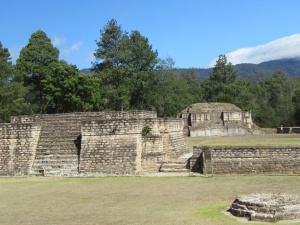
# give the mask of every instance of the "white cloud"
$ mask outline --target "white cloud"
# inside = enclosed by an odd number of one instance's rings
[[[87,59],[88,62],[92,62],[96,60],[95,59],[94,52],[90,52]]]
[[[241,48],[235,51],[225,54],[227,58],[228,62],[230,62],[235,65],[235,64],[246,63],[252,63],[256,64],[267,61],[285,58],[295,58],[300,56],[300,34],[296,34],[284,37],[270,42],[262,45],[259,45],[255,47]],[[209,63],[208,67],[212,67],[215,65],[217,58]]]
[[[66,38],[61,37],[63,38],[58,37],[55,35],[53,39],[52,41],[51,39],[52,44],[55,46],[57,46],[65,43],[66,42]]]
[[[73,52],[78,51],[83,43],[81,40],[80,42],[78,42],[74,44],[69,48],[65,49],[63,49],[60,51],[62,54],[63,55],[68,55],[72,53]]]

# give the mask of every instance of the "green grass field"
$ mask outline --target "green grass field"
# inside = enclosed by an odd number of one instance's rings
[[[210,224],[220,224],[225,225],[242,223],[220,212],[228,207],[238,195],[251,193],[270,192],[288,193],[300,195],[300,177],[284,176],[218,176],[214,178],[192,177],[125,177],[101,178],[0,178],[0,224],[80,224]]]
[[[9,225],[23,224],[27,225],[56,224],[62,225],[102,224],[106,225],[119,224],[169,224],[232,225],[245,223],[222,213],[230,205],[238,195],[253,193],[271,192],[295,194],[300,195],[300,176],[233,176],[217,176],[213,178],[195,177],[118,177],[96,178],[0,178],[0,224]],[[271,135],[231,137],[211,137],[187,138],[189,148],[193,145],[294,145],[300,146],[299,135],[280,135],[275,134]]]

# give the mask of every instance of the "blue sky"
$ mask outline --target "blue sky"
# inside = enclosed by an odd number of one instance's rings
[[[129,32],[136,30],[149,39],[149,43],[158,51],[160,58],[172,57],[175,62],[175,67],[182,68],[203,68],[214,65],[218,55],[225,54],[231,63],[257,63],[274,59],[300,56],[300,0],[294,0],[53,0],[49,1],[37,0],[5,0],[1,2],[0,15],[0,25],[1,29],[0,40],[3,46],[9,49],[14,61],[18,58],[20,50],[27,44],[31,34],[40,29],[44,31],[60,51],[60,58],[71,64],[75,64],[79,69],[91,67],[91,62],[95,61],[93,54],[97,48],[95,41],[100,39],[100,31],[110,19],[115,18],[123,29]]]

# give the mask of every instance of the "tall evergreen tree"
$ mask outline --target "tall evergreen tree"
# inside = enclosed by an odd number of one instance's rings
[[[18,72],[23,79],[26,86],[31,86],[34,95],[33,104],[38,104],[38,113],[44,113],[46,108],[47,100],[45,94],[44,86],[42,81],[49,75],[51,74],[51,67],[55,66],[58,62],[59,50],[52,45],[51,40],[47,36],[41,29],[32,34],[27,45],[21,50],[19,58],[16,63],[16,67]]]
[[[110,102],[111,108],[119,111],[125,109],[137,108],[141,106],[143,101],[141,93],[144,92],[145,85],[149,80],[148,75],[150,74],[144,72],[153,70],[157,61],[157,51],[153,51],[152,47],[149,43],[147,38],[143,37],[138,31],[133,31],[129,36],[127,31],[123,31],[121,27],[116,20],[112,19],[106,25],[103,30],[100,30],[100,40],[96,43],[98,48],[94,54],[97,60],[93,66],[93,70],[97,72],[101,79],[106,90],[104,92],[108,94],[108,98]]]
[[[111,19],[100,32],[100,39],[97,43],[98,48],[94,54],[96,61],[93,65],[93,71],[100,72],[106,69],[111,69],[117,67],[125,67],[124,63],[126,58],[128,54],[125,44],[128,38],[127,33],[122,30],[121,25],[119,25],[115,19]]]
[[[225,55],[220,55],[214,67],[213,66],[213,71],[211,75],[206,79],[204,81],[202,87],[203,85],[204,91],[204,99],[209,102],[215,101],[222,102],[226,102],[233,103],[234,101],[234,96],[232,95],[233,87],[234,89],[233,84],[236,79],[238,75],[238,70],[234,68],[234,67],[230,62],[228,63]]]
[[[7,48],[4,48],[1,42],[0,43],[0,85],[2,85],[6,83],[12,78],[13,70],[13,66],[11,60],[10,54]]]

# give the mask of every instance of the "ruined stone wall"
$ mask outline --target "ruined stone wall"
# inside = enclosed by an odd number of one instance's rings
[[[242,112],[223,112],[222,114],[223,120],[224,122],[231,121],[242,121]]]
[[[150,134],[143,138],[142,164],[142,172],[158,172],[162,163],[167,160],[176,159],[183,154],[188,152],[188,148],[184,139],[183,128],[182,130],[184,121],[180,119],[163,118],[159,118],[151,121],[147,121],[147,125],[149,125],[152,129]]]
[[[163,148],[164,150],[167,154],[169,158],[176,158],[183,154],[188,152],[187,146],[185,140],[184,141],[183,126],[183,120],[181,119],[165,118],[159,118],[155,120],[153,120],[153,127],[158,129],[159,133],[162,135],[163,139]],[[153,132],[155,132],[155,129],[154,130]]]
[[[28,175],[30,171],[35,157],[35,153],[40,133],[41,127],[38,123],[29,123],[27,124],[0,124],[0,175],[5,176],[9,175],[13,176],[17,176]]]
[[[194,171],[203,172],[206,162],[206,168],[213,168],[214,173],[219,174],[300,174],[300,147],[235,147],[210,147],[194,146],[193,153],[191,160],[191,164]],[[205,156],[204,150],[211,151],[212,160],[205,161],[203,157]]]
[[[201,112],[197,113],[191,113],[190,116],[190,120],[191,120],[189,125],[192,126],[198,126],[202,124],[207,121],[210,121],[211,115],[212,114],[208,112],[204,112],[200,113]]]
[[[182,118],[184,122],[184,126],[189,126],[190,117],[190,113],[184,112],[180,113],[178,113],[177,116],[177,118]]]
[[[248,128],[251,129],[253,125],[252,114],[251,112],[242,112],[242,119],[243,123],[247,124]]]
[[[26,116],[15,116],[11,117],[11,124],[3,125],[3,133],[7,132],[15,127],[22,126],[24,130],[32,130],[36,136],[30,136],[30,147],[21,134],[9,140],[5,135],[0,143],[0,165],[2,169],[1,175],[12,175],[18,173],[40,176],[66,176],[129,175],[133,175],[142,172],[158,172],[161,164],[164,160],[176,158],[183,154],[188,152],[183,133],[183,119],[157,118],[156,112],[148,111],[129,111],[127,112],[93,112],[81,113],[49,114]],[[149,134],[143,137],[141,132],[145,126],[149,126],[151,130]],[[22,157],[26,157],[26,163],[23,165]],[[15,144],[17,150],[13,151]],[[14,154],[21,155],[16,157]],[[36,127],[32,127],[34,123]],[[25,142],[25,144],[18,144]]]
[[[138,121],[138,120],[102,120],[98,121],[91,121],[83,122],[81,130],[82,134],[80,160],[80,173],[87,174],[87,175],[100,173],[101,174],[118,175],[131,174],[131,175],[141,171],[141,151],[142,147],[141,142],[141,132],[142,128]]]
[[[101,173],[106,174],[121,175],[128,174],[132,175],[142,172],[158,172],[160,164],[163,160],[174,158],[189,151],[184,140],[182,128],[183,121],[179,119],[158,118],[158,119],[103,120],[97,121],[89,121],[83,122],[81,131],[82,135],[81,143],[80,164],[80,172],[87,175]],[[149,125],[151,132],[142,138],[142,128]]]
[[[253,122],[251,112],[244,112],[239,108],[232,104],[226,103],[197,103],[191,105],[185,109],[180,113],[177,114],[177,118],[182,118],[184,121],[185,130],[185,134],[192,137],[201,136],[218,136],[247,135],[255,133],[259,133],[258,128]]]
[[[163,135],[154,135],[150,134],[142,138],[142,151],[141,160],[142,172],[147,172],[149,173],[154,172],[158,172],[160,166],[159,162],[161,162],[167,159],[168,158],[167,153],[164,149],[164,140]]]

